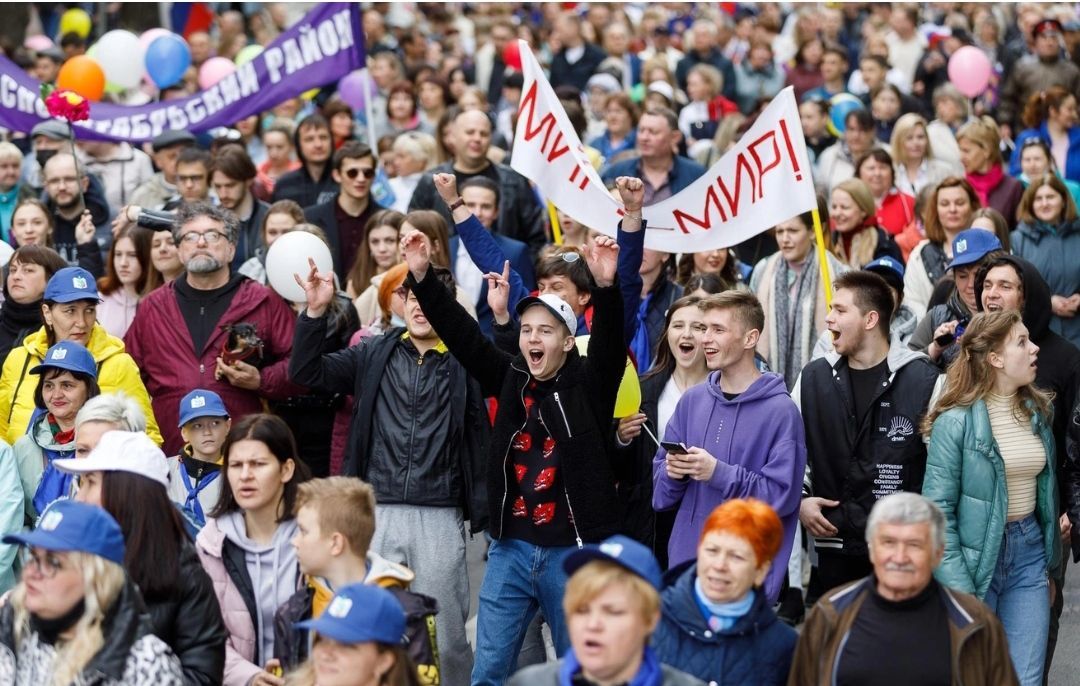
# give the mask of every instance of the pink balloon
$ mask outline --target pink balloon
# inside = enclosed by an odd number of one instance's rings
[[[150,29],[142,33],[139,37],[139,41],[145,55],[146,50],[153,41],[162,36],[169,35],[171,32],[166,29],[158,27]]]
[[[37,34],[39,35],[27,36],[24,41],[24,47],[37,52],[42,51],[55,46],[54,42],[45,35]]]
[[[204,62],[199,70],[198,77],[198,82],[201,89],[208,89],[232,72],[236,71],[236,66],[233,61],[223,57],[213,57]]]
[[[948,64],[948,75],[951,82],[964,96],[971,98],[977,97],[985,91],[989,83],[993,68],[988,56],[979,48],[972,46],[964,46],[957,50],[951,57]]]

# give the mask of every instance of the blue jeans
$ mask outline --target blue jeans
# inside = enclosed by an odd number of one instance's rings
[[[1042,529],[1034,514],[1021,520],[1007,523],[991,584],[984,601],[1002,622],[1008,641],[1010,657],[1017,673],[1021,686],[1041,686],[1049,627],[1050,604],[1045,546]]]
[[[476,650],[472,675],[472,686],[502,686],[514,671],[526,630],[539,608],[549,625],[557,655],[562,656],[569,647],[569,639],[563,614],[562,601],[567,579],[562,566],[563,557],[575,547],[541,547],[515,539],[506,538],[492,541],[488,554],[487,566],[480,591],[476,630]]]

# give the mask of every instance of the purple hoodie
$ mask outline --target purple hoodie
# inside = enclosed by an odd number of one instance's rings
[[[719,386],[720,371],[710,373],[706,382],[688,389],[679,401],[665,431],[665,442],[683,442],[686,446],[703,448],[719,460],[709,482],[692,480],[678,481],[667,477],[665,466],[666,450],[660,448],[653,462],[653,505],[656,510],[678,509],[669,545],[669,565],[673,567],[696,557],[698,544],[706,519],[715,507],[732,498],[757,498],[773,507],[782,520],[784,535],[780,549],[765,580],[765,590],[770,602],[776,601],[783,582],[798,520],[802,483],[807,458],[802,417],[787,390],[783,377],[773,373],[764,374],[734,400],[726,400]]]

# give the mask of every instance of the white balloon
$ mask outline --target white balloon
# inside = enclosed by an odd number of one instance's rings
[[[126,89],[138,86],[145,72],[144,56],[145,50],[138,37],[132,32],[120,29],[109,31],[97,42],[94,58],[100,65],[108,83],[115,84]]]
[[[332,272],[333,262],[329,247],[318,236],[301,230],[293,230],[277,238],[268,250],[265,264],[269,285],[282,297],[292,302],[306,302],[306,297],[303,289],[296,281],[293,274],[298,274],[303,281],[310,272],[309,257],[314,260],[320,272]]]

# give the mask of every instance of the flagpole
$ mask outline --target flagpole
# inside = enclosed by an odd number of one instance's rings
[[[552,202],[548,201],[547,205],[552,233],[552,238],[555,245],[563,245],[563,238],[556,207]]]
[[[824,291],[826,310],[831,309],[832,295],[832,285],[827,258],[827,254],[825,238],[818,208],[813,208],[812,213],[813,225],[816,241],[816,247]]]

